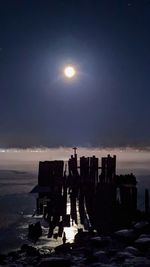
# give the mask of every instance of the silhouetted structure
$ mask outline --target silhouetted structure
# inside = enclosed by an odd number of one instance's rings
[[[109,154],[107,157],[102,157],[101,163],[102,165],[101,169],[102,167],[101,177],[100,175],[101,182],[106,183],[113,183],[115,179],[116,173],[116,158],[115,154],[112,158]]]
[[[46,212],[47,210],[48,214],[53,216],[56,212],[57,211],[59,210],[59,212],[62,216],[62,208],[60,204],[63,201],[62,196],[62,190],[64,179],[63,180],[64,174],[63,175],[64,162],[62,161],[45,161],[39,163],[38,185],[35,189],[39,193],[39,197],[37,199],[37,211],[40,215],[40,213],[44,213],[44,216],[46,216]],[[46,207],[46,211],[44,210]]]
[[[74,153],[68,161],[68,169],[66,165],[64,170],[64,161],[47,161],[39,163],[38,185],[31,191],[38,193],[37,204],[37,213],[44,215],[44,218],[48,220],[50,229],[49,230],[49,237],[53,236],[53,230],[56,225],[59,227],[58,236],[62,236],[63,232],[63,227],[70,224],[70,219],[78,225],[77,206],[78,204],[80,223],[88,225],[87,223],[100,232],[106,233],[113,230],[117,227],[131,221],[135,216],[137,208],[137,196],[136,177],[132,174],[116,176],[116,156],[111,157],[110,155],[101,159],[101,167],[99,167],[99,160],[95,156],[91,157],[81,157],[78,163],[77,152],[76,154],[77,148],[74,148]],[[70,196],[70,214],[67,213],[67,202]],[[148,202],[146,199],[146,207],[148,207]]]

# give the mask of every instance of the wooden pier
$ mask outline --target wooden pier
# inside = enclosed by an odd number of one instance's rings
[[[137,210],[137,197],[136,178],[133,174],[121,175],[116,175],[116,156],[111,157],[110,155],[102,158],[100,163],[99,159],[94,156],[90,157],[85,157],[83,156],[78,160],[76,148],[74,148],[74,155],[71,156],[66,167],[63,161],[48,161],[40,162],[39,165],[38,184],[32,191],[32,193],[38,193],[37,202],[37,213],[42,214],[49,224],[49,237],[53,236],[53,230],[57,225],[59,228],[59,236],[63,235],[63,226],[70,226],[70,221],[78,225],[77,204],[80,218],[80,222],[83,226],[88,216],[91,227],[99,232],[104,234],[117,229],[125,224],[129,223],[135,218]],[[146,193],[145,202],[146,212],[149,213],[149,198],[147,190]],[[70,214],[67,214],[67,204],[68,198],[70,201]]]

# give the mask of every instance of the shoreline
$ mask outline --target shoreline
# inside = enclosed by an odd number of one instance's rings
[[[18,251],[13,251],[7,254],[0,254],[0,264],[4,266],[13,266],[17,267],[28,266],[37,266],[41,267],[54,266],[62,266],[69,267],[74,266],[79,267],[83,267],[90,266],[88,267],[105,266],[124,266],[122,267],[131,266],[138,266],[146,267],[150,266],[150,221],[143,221],[133,224],[132,228],[119,230],[109,235],[105,236],[100,236],[93,232],[83,232],[79,230],[75,237],[74,243],[66,243],[58,246],[54,249],[47,247],[43,246],[42,248],[38,249],[25,243]]]

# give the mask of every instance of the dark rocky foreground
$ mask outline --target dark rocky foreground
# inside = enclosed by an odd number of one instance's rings
[[[130,266],[143,267],[150,267],[150,222],[140,222],[133,225],[130,229],[126,229],[120,230],[108,236],[99,236],[95,233],[91,232],[85,232],[79,231],[79,233],[75,236],[75,240],[73,244],[68,243],[56,247],[54,251],[44,247],[38,250],[35,247],[24,244],[19,251],[12,252],[7,255],[0,255],[0,266],[19,267],[25,266],[52,267],[78,267],[76,266],[87,267],[110,267],[108,266],[115,267],[119,266],[122,267]]]

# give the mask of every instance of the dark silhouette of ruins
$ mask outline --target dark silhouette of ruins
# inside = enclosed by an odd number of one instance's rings
[[[111,157],[109,154],[107,157],[102,157],[100,165],[99,159],[94,156],[92,157],[81,157],[78,161],[76,150],[74,147],[74,155],[71,156],[67,164],[62,161],[48,161],[40,162],[39,165],[38,184],[32,191],[32,193],[38,193],[37,202],[37,213],[42,214],[49,224],[49,237],[53,237],[53,229],[57,226],[59,227],[58,236],[62,236],[64,226],[70,226],[70,221],[73,222],[83,224],[86,229],[95,229],[100,233],[106,234],[113,231],[118,228],[128,224],[135,218],[137,210],[137,197],[136,178],[133,174],[121,175],[116,175],[116,156]],[[67,203],[70,202],[70,212],[67,211]]]

